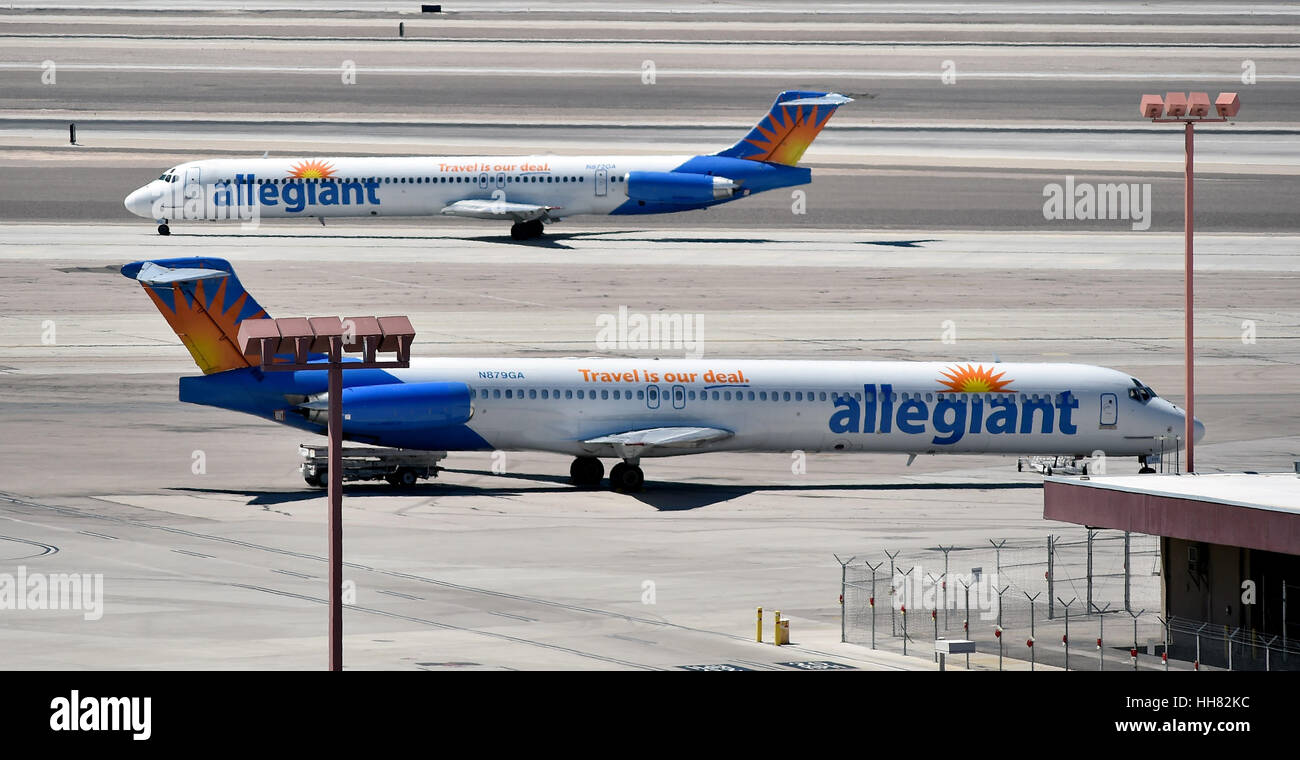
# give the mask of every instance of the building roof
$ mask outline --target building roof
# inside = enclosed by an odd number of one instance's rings
[[[1044,479],[1044,518],[1078,524],[1300,555],[1300,478],[1294,473],[1218,473],[1210,474],[1095,476],[1085,479],[1081,477],[1051,476]]]

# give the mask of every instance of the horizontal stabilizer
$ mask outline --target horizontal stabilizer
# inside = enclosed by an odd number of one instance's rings
[[[561,207],[510,202],[495,200],[468,199],[455,202],[443,208],[440,213],[443,215],[481,219],[511,219],[516,222],[524,222],[547,218],[551,212]]]
[[[230,277],[230,272],[213,269],[195,268],[171,268],[162,266],[151,261],[143,262],[134,278],[143,283],[149,285],[162,285],[195,282],[202,280]]]

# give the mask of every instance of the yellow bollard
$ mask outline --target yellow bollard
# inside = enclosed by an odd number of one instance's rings
[[[788,645],[790,642],[790,637],[789,620],[787,619],[782,621],[777,633],[777,645]]]
[[[763,639],[762,633],[763,631],[763,607],[757,607],[756,624],[756,641],[761,644]]]
[[[781,612],[779,610],[775,611],[774,630],[774,644],[780,646],[779,635],[780,637],[781,619]]]

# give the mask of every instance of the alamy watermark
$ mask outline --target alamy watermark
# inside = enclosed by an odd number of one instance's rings
[[[103,575],[82,573],[54,573],[28,572],[26,566],[19,565],[16,573],[0,573],[0,614],[12,611],[76,610],[83,612],[83,618],[88,621],[97,621],[103,617]]]
[[[630,312],[627,306],[620,306],[616,314],[606,313],[598,315],[596,319],[597,332],[595,341],[598,351],[684,351],[684,358],[699,359],[703,354],[703,314],[686,314],[674,312],[658,312],[649,314]]]
[[[1150,183],[1110,183],[1096,184],[1084,182],[1076,183],[1074,176],[1067,176],[1064,183],[1049,183],[1043,187],[1043,195],[1046,199],[1043,206],[1043,215],[1045,220],[1131,220],[1131,229],[1141,231],[1147,230],[1151,227],[1152,198],[1152,187]]]

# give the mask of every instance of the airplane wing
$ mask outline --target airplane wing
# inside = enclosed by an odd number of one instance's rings
[[[718,428],[702,427],[661,427],[629,431],[585,440],[585,444],[613,446],[620,457],[628,455],[638,456],[652,448],[681,449],[699,448],[706,444],[727,439],[735,434],[731,431]]]
[[[525,222],[548,217],[552,211],[558,210],[562,207],[510,202],[495,200],[469,199],[455,202],[443,208],[440,213],[443,215],[493,220],[510,219],[516,222]]]

